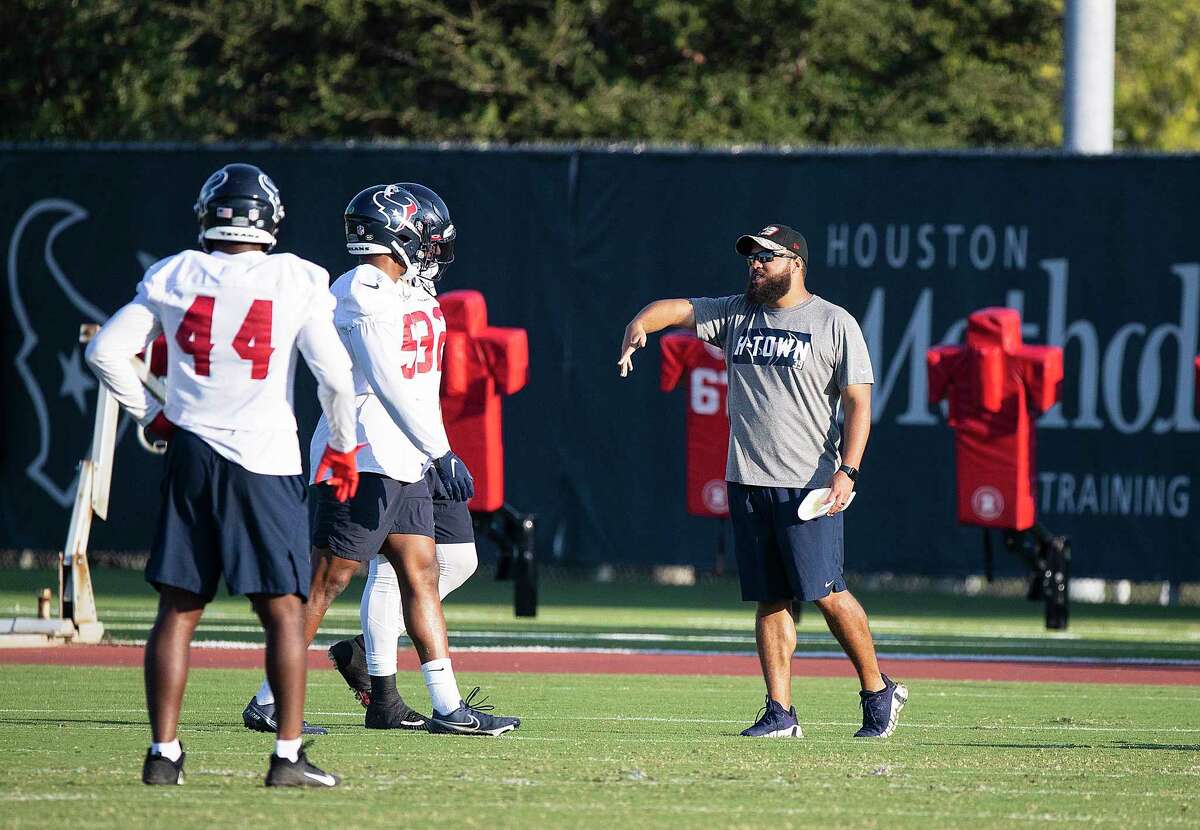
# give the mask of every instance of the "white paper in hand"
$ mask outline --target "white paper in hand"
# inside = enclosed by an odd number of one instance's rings
[[[803,521],[809,521],[820,516],[826,515],[831,505],[830,488],[819,488],[810,492],[802,502],[798,509],[798,516]],[[857,494],[852,491],[842,510],[847,510]]]

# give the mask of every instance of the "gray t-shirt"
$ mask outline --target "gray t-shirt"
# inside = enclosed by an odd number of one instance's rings
[[[730,435],[726,479],[751,485],[805,488],[826,486],[839,465],[841,432],[836,418],[841,390],[848,385],[875,382],[869,355],[860,327],[848,311],[814,295],[801,304],[783,310],[748,304],[744,295],[692,299],[698,338],[724,349],[728,370],[728,408]]]

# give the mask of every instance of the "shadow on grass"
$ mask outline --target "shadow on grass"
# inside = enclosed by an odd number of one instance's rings
[[[1119,742],[1114,748],[1140,750],[1155,750],[1186,751],[1195,752],[1200,751],[1200,744],[1156,744]]]
[[[64,724],[80,724],[95,725],[99,724],[121,726],[146,726],[148,722],[145,718],[137,720],[112,719],[103,717],[85,718],[37,717],[21,718],[17,717],[0,718],[0,725],[31,726],[50,726]]]
[[[922,742],[921,746],[967,747],[993,749],[1062,749],[1067,750],[1090,749],[1141,750],[1162,750],[1188,752],[1200,751],[1200,744],[1163,744],[1122,742],[1100,743],[1030,742],[1020,743],[978,742],[934,743]]]
[[[964,747],[990,749],[1059,749],[1070,750],[1106,748],[1102,745],[1077,743],[1047,742],[1006,743],[996,742],[966,742],[934,743],[922,742],[921,746],[942,747]]]

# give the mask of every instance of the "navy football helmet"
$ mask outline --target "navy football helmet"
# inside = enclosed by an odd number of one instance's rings
[[[428,249],[422,260],[419,276],[423,279],[433,281],[440,279],[446,267],[454,261],[456,234],[456,229],[451,219],[449,209],[439,195],[430,188],[415,182],[404,182],[399,185],[415,196],[419,202],[418,226],[424,225],[423,231],[427,239]]]
[[[278,188],[268,175],[256,166],[242,163],[227,164],[209,176],[202,187],[194,207],[195,214],[200,224],[199,242],[203,250],[209,251],[208,240],[218,240],[264,244],[270,250],[276,243],[276,235],[285,213]]]
[[[411,192],[396,184],[370,186],[357,194],[345,208],[346,250],[353,255],[387,254],[399,260],[409,272],[417,271],[422,261],[426,241],[422,223],[418,225],[419,201]]]

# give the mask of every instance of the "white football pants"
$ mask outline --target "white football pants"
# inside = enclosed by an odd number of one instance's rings
[[[376,676],[385,676],[397,673],[398,638],[406,633],[400,591],[395,570],[383,555],[378,555],[369,562],[369,573],[360,604],[360,618],[366,646],[366,657],[369,674]],[[477,568],[478,562],[475,543],[437,544],[436,553],[439,574],[438,583],[439,595],[442,599],[466,582]]]

